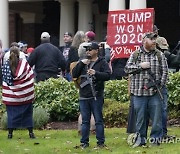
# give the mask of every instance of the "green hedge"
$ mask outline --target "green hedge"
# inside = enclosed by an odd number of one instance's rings
[[[37,129],[44,129],[44,127],[49,121],[50,115],[49,114],[45,109],[38,107],[39,108],[34,108],[33,112],[33,116],[34,128]]]
[[[34,108],[38,107],[45,108],[50,115],[52,121],[59,120],[57,121],[72,120],[77,120],[79,110],[78,91],[75,87],[73,82],[68,82],[64,79],[63,78],[59,78],[57,79],[50,79],[46,81],[35,84],[35,93],[36,99],[35,97]],[[124,107],[126,103],[128,107],[129,98],[128,91],[128,84],[127,80],[122,79],[124,80],[111,80],[106,82],[105,85],[105,99],[108,99],[109,105],[108,109],[105,109],[105,116],[110,118],[108,121],[107,117],[106,119],[109,123],[110,119],[115,117],[113,111],[117,109],[118,110],[119,110]],[[169,79],[169,81],[167,85],[169,98],[168,105],[170,118],[176,118],[180,116],[180,72],[176,72],[178,73],[170,74]],[[0,107],[0,113],[4,113],[5,109],[3,104]],[[112,125],[116,125],[116,122],[115,124]],[[123,104],[122,106],[120,105]],[[109,113],[112,112],[111,114]]]
[[[75,84],[71,82],[67,82],[65,79],[61,78],[55,79],[51,78],[46,81],[42,82],[40,82],[35,85],[35,94],[36,96],[34,104],[35,107],[41,107],[46,109],[50,115],[52,121],[54,121],[59,120],[57,121],[71,120],[76,119],[78,116],[79,105],[78,100],[78,92],[74,85]]]
[[[124,79],[122,80],[110,80],[106,82],[105,87],[105,98],[108,99],[112,99],[118,101],[122,103],[129,101],[128,86],[128,81]]]
[[[176,118],[180,117],[180,72],[175,73],[173,74],[172,72],[169,76],[169,80],[167,85],[168,91],[168,96],[169,96],[168,100],[169,116],[171,118]]]
[[[168,92],[168,102],[169,118],[176,118],[180,117],[180,72],[175,72],[177,73],[170,73],[169,75],[169,79],[167,84]],[[128,81],[123,79],[124,80],[114,80],[106,82],[105,89],[105,98],[110,99],[112,99],[118,101],[122,103],[127,102],[129,101],[128,90]]]
[[[129,108],[129,102],[125,103],[121,103],[110,99],[105,99],[105,102],[103,111],[105,126],[108,127],[122,127],[126,125],[127,123]]]

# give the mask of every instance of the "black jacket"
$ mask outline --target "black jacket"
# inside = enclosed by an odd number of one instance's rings
[[[128,59],[126,58],[116,58],[118,59],[114,59],[111,63],[112,67],[112,72],[111,79],[114,80],[121,80],[123,76],[124,77],[127,76],[127,75],[124,70],[124,68]]]
[[[94,69],[96,72],[93,78],[93,84],[95,88],[96,94],[96,96],[103,96],[104,94],[104,81],[106,81],[110,79],[110,76],[111,72],[108,64],[104,58],[98,58],[98,59],[93,66],[92,69]],[[81,84],[85,82],[87,79],[88,78],[81,76],[83,75],[87,75],[87,64],[86,66],[83,62],[79,61],[79,63],[73,68],[72,73],[73,78],[78,78],[80,75],[81,79]],[[89,84],[82,88],[80,88],[80,98],[89,98],[93,97],[90,84]]]
[[[76,48],[72,46],[68,45],[69,46],[60,46],[59,49],[61,52],[62,54],[65,48],[69,48],[68,59],[66,61],[66,72],[70,72],[70,64],[73,62],[75,62],[79,60],[79,58],[77,48]]]
[[[59,68],[62,68],[60,69],[65,70],[66,63],[64,57],[57,47],[56,47],[50,43],[42,43],[42,44],[35,48],[35,49],[30,56],[28,60],[28,62],[32,68],[33,65],[35,65],[35,71],[37,74],[41,72],[48,72],[58,74],[59,72]]]
[[[70,64],[73,62],[75,62],[79,60],[78,52],[77,48],[76,48],[72,46],[71,46],[69,51],[68,58],[66,66],[66,71],[69,72],[70,72]]]

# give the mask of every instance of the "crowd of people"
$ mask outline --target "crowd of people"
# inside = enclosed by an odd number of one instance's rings
[[[13,136],[13,130],[17,128],[28,128],[30,138],[35,138],[33,131],[33,117],[32,119],[33,108],[32,104],[34,99],[34,82],[44,81],[50,78],[57,78],[60,76],[64,77],[68,82],[75,80],[80,79],[78,84],[79,92],[79,97],[80,111],[82,119],[81,124],[81,143],[79,147],[86,148],[89,146],[89,136],[91,124],[91,118],[94,118],[97,143],[97,147],[105,147],[105,141],[103,117],[102,113],[104,100],[104,82],[108,80],[120,80],[124,77],[129,76],[130,82],[130,88],[131,104],[128,121],[128,126],[127,133],[138,133],[141,140],[137,146],[141,146],[146,144],[148,126],[151,119],[152,121],[152,127],[150,137],[154,140],[153,145],[159,145],[161,137],[167,138],[167,108],[168,94],[166,86],[168,75],[168,65],[179,66],[180,54],[176,54],[169,51],[169,46],[166,39],[158,35],[158,28],[154,25],[153,32],[145,33],[142,39],[142,44],[139,50],[135,51],[128,59],[115,59],[110,62],[110,48],[105,40],[104,42],[95,42],[95,33],[92,31],[85,32],[81,31],[77,31],[75,35],[69,32],[64,33],[64,45],[60,46],[54,46],[51,42],[51,35],[47,32],[43,32],[40,37],[41,44],[35,48],[29,47],[27,43],[23,41],[17,42],[12,42],[8,50],[2,52],[2,42],[0,41],[1,74],[2,96],[2,101],[6,106],[8,118],[8,137],[10,140]],[[155,80],[154,86],[148,85]],[[156,83],[160,89],[160,94],[157,88]]]

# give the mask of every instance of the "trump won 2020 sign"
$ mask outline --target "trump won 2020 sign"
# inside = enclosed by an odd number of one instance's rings
[[[108,16],[107,37],[107,41],[111,48],[111,59],[118,58],[128,58],[132,52],[138,49],[141,44],[143,34],[147,32],[152,32],[153,28],[154,13],[154,9],[152,8],[146,8],[148,9],[129,10],[109,11]]]

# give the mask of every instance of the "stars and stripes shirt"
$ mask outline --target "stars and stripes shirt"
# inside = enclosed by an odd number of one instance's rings
[[[25,104],[32,103],[34,99],[34,76],[32,68],[30,66],[26,60],[27,59],[21,59],[18,64],[15,75],[13,77],[10,67],[9,60],[3,65],[2,72],[3,79],[2,90],[2,100],[4,104],[9,105],[20,105]]]
[[[167,84],[166,83],[168,78],[168,67],[166,58],[164,54],[162,52],[161,55],[161,61],[160,63],[156,54],[153,54],[157,51],[152,51],[148,53],[143,50],[140,49],[140,54],[138,58],[139,59],[134,59],[134,55],[132,53],[131,56],[129,58],[125,67],[125,72],[128,73],[135,71],[142,68],[138,65],[142,62],[150,62],[151,72],[154,74],[155,78],[156,81],[160,81],[160,85],[162,86]],[[145,85],[147,85],[150,81],[150,75],[148,72],[148,70],[144,70],[137,73],[130,75],[130,92],[136,96],[152,96],[156,92],[153,87],[148,89],[145,89]]]

